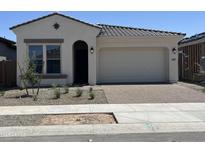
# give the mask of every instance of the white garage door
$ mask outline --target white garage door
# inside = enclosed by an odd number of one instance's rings
[[[153,82],[167,82],[168,74],[168,52],[163,48],[108,48],[106,49],[102,49],[99,53],[98,81],[101,83],[141,83],[146,82],[144,83]]]

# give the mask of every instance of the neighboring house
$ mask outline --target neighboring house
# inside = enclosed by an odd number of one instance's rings
[[[189,80],[191,81],[197,79],[198,81],[198,76],[201,76],[200,73],[204,73],[205,71],[205,33],[201,33],[184,39],[179,42],[179,78],[182,80]],[[203,81],[203,78],[202,79]]]
[[[53,83],[60,84],[70,83],[68,84],[88,83],[92,85],[97,83],[101,84],[108,83],[151,83],[168,82],[172,83],[178,81],[178,56],[177,52],[178,42],[186,35],[181,33],[126,27],[121,26],[105,25],[101,24],[97,25],[90,24],[58,13],[54,13],[43,17],[26,22],[10,28],[17,36],[17,61],[21,66],[27,55],[34,60],[37,65],[36,71],[43,74],[42,85],[48,85]],[[20,85],[19,74],[20,76],[19,70],[17,70],[18,85]]]
[[[5,38],[0,37],[0,61],[3,60],[16,60],[16,49],[15,42],[7,39]]]
[[[16,49],[15,42],[7,39],[5,38],[0,37],[0,86],[6,86],[4,87],[11,86],[16,86]]]

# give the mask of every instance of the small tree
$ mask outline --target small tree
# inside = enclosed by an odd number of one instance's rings
[[[36,97],[37,96],[38,96],[40,88],[41,79],[42,79],[40,75],[37,75],[35,69],[36,71],[36,65],[30,60],[25,60],[24,65],[22,68],[18,62],[18,66],[20,71],[20,79],[23,85],[22,85],[24,90],[26,90],[26,94],[29,96],[30,95],[29,92],[29,87],[31,87],[32,91],[32,95]],[[34,88],[36,87],[37,85],[37,91],[35,92]]]

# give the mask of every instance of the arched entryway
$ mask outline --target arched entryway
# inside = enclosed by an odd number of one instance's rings
[[[73,62],[74,66],[74,84],[88,84],[88,46],[86,42],[82,41],[76,41],[73,45],[73,56],[74,64]]]

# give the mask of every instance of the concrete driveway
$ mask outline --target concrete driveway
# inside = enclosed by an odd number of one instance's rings
[[[106,96],[109,103],[116,104],[120,104],[129,103],[127,104],[136,103],[176,103],[197,102],[205,102],[205,93],[198,89],[202,88],[197,86],[184,83],[179,83],[177,84],[155,84],[135,85],[102,85],[101,87],[104,91]]]

